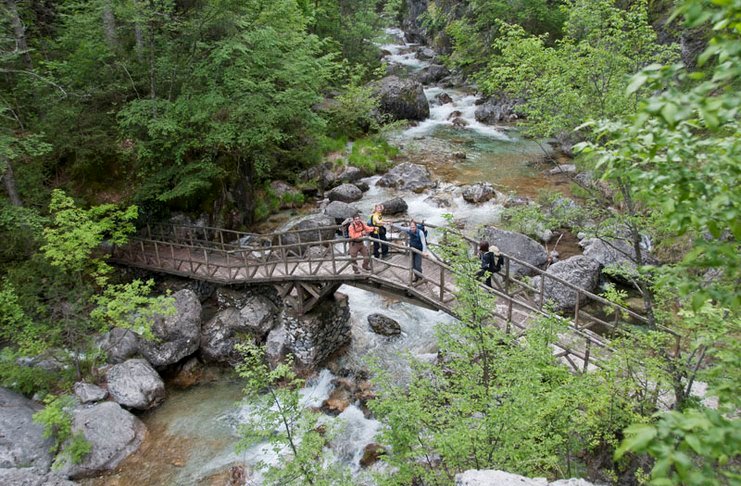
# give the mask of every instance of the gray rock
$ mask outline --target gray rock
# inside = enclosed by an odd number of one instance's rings
[[[620,266],[631,272],[637,270],[636,259],[637,259],[635,251],[632,245],[628,240],[611,238],[588,238],[579,242],[580,246],[584,249],[583,254],[597,261],[604,266]],[[655,261],[644,248],[643,255],[647,263],[655,263]]]
[[[549,170],[549,174],[553,175],[562,174],[572,174],[576,173],[577,169],[575,164],[561,164],[554,168]]]
[[[462,195],[467,202],[474,204],[479,204],[488,201],[496,196],[493,186],[487,182],[483,182],[465,186]]]
[[[594,484],[582,479],[571,479],[554,481],[549,483],[547,479],[543,478],[530,478],[498,470],[468,470],[455,476],[455,485],[458,486],[594,486]]]
[[[347,218],[351,218],[359,212],[356,207],[344,202],[338,201],[331,201],[324,209],[325,214],[335,219],[335,223],[339,224]]]
[[[467,154],[464,152],[454,152],[451,154],[454,159],[460,160],[464,160],[467,158]]]
[[[387,201],[383,202],[384,210],[384,215],[395,215],[405,213],[408,209],[408,205],[401,197],[396,197]]]
[[[52,460],[50,449],[53,444],[53,440],[43,438],[43,426],[32,421],[33,414],[41,410],[42,406],[22,396],[4,388],[0,388],[0,468],[23,468],[34,467],[45,473],[50,467]]]
[[[362,191],[356,186],[352,184],[343,184],[336,187],[327,193],[327,196],[330,201],[339,201],[349,203],[362,199]]]
[[[283,209],[294,207],[293,203],[289,201],[301,194],[301,191],[289,184],[283,181],[273,181],[270,185],[273,192],[280,201],[280,208]]]
[[[474,114],[476,120],[481,123],[492,124],[513,121],[521,117],[517,110],[518,105],[522,104],[522,100],[515,100],[502,96],[497,96],[488,99],[478,106]]]
[[[308,217],[288,226],[287,230],[292,231],[301,230],[300,232],[284,234],[280,242],[284,245],[298,245],[300,233],[300,243],[313,243],[319,241],[325,241],[334,239],[336,228],[336,223],[334,219],[324,214],[316,214]],[[293,247],[290,251],[293,253],[302,254],[312,245],[301,245]]]
[[[481,238],[496,246],[505,254],[527,263],[535,267],[541,268],[547,263],[547,254],[543,246],[534,240],[524,235],[517,233],[491,227],[487,227],[481,234]],[[518,276],[530,275],[536,272],[524,266],[513,261],[510,261],[510,274]]]
[[[277,314],[277,309],[267,297],[251,295],[239,308],[230,307],[220,311],[207,323],[203,327],[201,337],[201,353],[204,359],[208,361],[236,363],[240,358],[235,350],[235,345],[244,339],[244,334],[260,339],[273,327]]]
[[[84,404],[86,403],[95,402],[103,400],[108,396],[108,392],[96,385],[83,382],[78,382],[74,384],[74,391],[80,402]]]
[[[265,348],[265,355],[268,362],[272,367],[276,367],[287,355],[290,349],[290,338],[284,325],[280,323],[280,325],[271,330],[267,338]]]
[[[418,50],[415,57],[418,59],[423,60],[430,60],[435,58],[436,54],[434,50],[430,48],[426,47],[422,47],[418,49]]]
[[[456,117],[451,120],[452,125],[457,128],[463,128],[465,127],[469,124],[464,118],[460,117]]]
[[[370,188],[370,187],[366,181],[357,181],[358,182],[355,182],[356,187],[357,187],[363,192],[367,192]]]
[[[437,207],[442,208],[449,208],[453,206],[453,199],[451,194],[446,192],[442,192],[433,195],[425,199],[425,201]]]
[[[601,266],[597,261],[585,256],[578,255],[556,263],[550,266],[546,273],[559,278],[579,288],[592,292],[597,288]],[[577,292],[565,285],[552,279],[546,279],[544,285],[545,299],[553,303],[555,310],[575,309]],[[539,276],[533,279],[533,287],[539,288],[543,277]],[[586,302],[586,296],[581,294],[580,303]]]
[[[107,374],[108,390],[114,401],[126,407],[142,410],[150,409],[159,405],[165,399],[165,388],[162,380],[154,368],[146,361],[142,359],[131,359],[123,363],[111,367]]]
[[[430,111],[428,102],[421,83],[408,79],[402,79],[396,76],[389,76],[374,84],[374,89],[375,93],[379,98],[379,107],[381,112],[387,115],[393,120],[423,120],[429,117]]]
[[[200,343],[201,304],[196,294],[192,291],[185,289],[172,294],[174,298],[175,314],[165,317],[159,316],[155,318],[152,328],[153,333],[158,339],[155,343],[139,339],[139,349],[141,353],[154,367],[159,368],[176,363],[197,351]]]
[[[54,472],[49,472],[43,469],[32,467],[25,467],[21,468],[0,468],[0,484],[11,486],[73,486],[79,483],[73,482],[59,476]]]
[[[106,333],[97,341],[98,347],[106,353],[107,361],[112,364],[116,364],[121,363],[130,358],[137,356],[139,353],[139,337],[133,332],[127,329],[113,328],[110,332]]]
[[[430,176],[428,169],[422,165],[405,162],[394,167],[381,177],[376,184],[382,187],[391,187],[405,190],[409,190],[419,193],[428,188],[434,187],[435,185]]]
[[[425,85],[436,83],[440,81],[447,76],[450,75],[450,71],[444,66],[437,64],[433,64],[421,70],[415,74],[415,78],[420,82]]]
[[[442,92],[435,96],[435,100],[441,105],[447,104],[448,103],[452,103],[453,101],[452,97],[447,93],[446,92]]]
[[[337,180],[342,182],[349,183],[354,183],[364,176],[360,168],[350,166],[346,166],[338,175]]]
[[[118,404],[109,401],[97,404],[91,407],[77,408],[73,413],[73,422],[72,429],[73,433],[82,433],[92,447],[90,453],[84,457],[81,463],[73,464],[66,462],[61,465],[60,473],[74,479],[93,476],[105,471],[112,470],[127,457],[138,449],[145,437],[147,432],[146,427],[141,421],[130,413],[122,409]]]
[[[386,336],[393,336],[401,334],[401,328],[398,322],[382,314],[375,313],[369,315],[367,318],[369,324],[373,332]]]

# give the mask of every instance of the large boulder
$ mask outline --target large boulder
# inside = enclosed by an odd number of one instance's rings
[[[559,278],[579,288],[592,292],[598,287],[601,266],[599,262],[586,256],[578,255],[556,263],[550,266],[546,273]],[[552,302],[555,310],[573,309],[576,305],[577,292],[566,285],[546,277],[544,284],[544,291],[545,299]],[[534,288],[540,288],[542,276],[533,278],[533,284]],[[586,300],[586,296],[582,294],[580,298],[580,304]]]
[[[337,179],[342,182],[349,183],[354,183],[363,177],[363,171],[359,168],[352,166],[347,166],[338,174]]]
[[[283,181],[273,181],[270,185],[273,194],[277,197],[280,202],[280,209],[287,209],[295,206],[295,201],[299,200],[299,196],[302,194],[300,190],[289,184]]]
[[[47,470],[34,467],[23,467],[21,468],[0,468],[0,484],[11,486],[75,486],[77,483],[58,476],[56,472],[48,472]]]
[[[338,201],[331,201],[324,209],[324,214],[325,214],[335,219],[335,223],[339,224],[347,218],[351,218],[359,212],[356,207],[344,202]]]
[[[48,471],[52,461],[50,450],[53,444],[52,440],[43,437],[43,426],[33,422],[33,414],[43,409],[40,405],[22,396],[4,388],[0,388],[0,468],[36,468],[43,472]]]
[[[107,361],[112,364],[116,364],[121,363],[139,354],[139,337],[132,330],[118,328],[114,328],[106,333],[98,339],[97,343],[99,348],[106,353]]]
[[[522,104],[522,100],[512,99],[502,96],[495,96],[484,101],[479,105],[474,114],[476,120],[482,123],[489,124],[493,124],[512,121],[520,117],[517,111],[518,105]]]
[[[381,177],[376,184],[382,187],[389,187],[406,190],[410,190],[417,193],[423,192],[424,190],[435,186],[435,182],[431,178],[429,171],[425,166],[408,162],[405,162],[394,167]]]
[[[314,214],[298,222],[289,225],[286,231],[299,231],[285,234],[281,238],[280,242],[276,241],[273,243],[277,244],[280,243],[284,245],[296,245],[299,243],[312,243],[320,241],[333,241],[336,230],[336,223],[334,219],[325,214]],[[302,254],[310,245],[306,246],[296,246],[291,249],[292,253]]]
[[[108,390],[114,401],[126,407],[142,410],[150,409],[159,405],[165,399],[165,386],[157,371],[146,361],[142,359],[131,359],[123,363],[111,367],[107,374]]]
[[[444,65],[433,64],[427,67],[416,73],[415,78],[420,82],[425,85],[433,84],[440,81],[451,73]]]
[[[543,246],[534,240],[522,234],[516,233],[491,227],[487,227],[482,231],[481,238],[498,247],[504,254],[508,255],[535,267],[541,268],[548,262],[548,256]],[[525,266],[510,260],[510,274],[514,276],[521,276],[534,274],[536,272]]]
[[[327,198],[331,201],[339,201],[349,203],[361,200],[363,195],[361,190],[355,185],[346,183],[336,187],[327,193]]]
[[[394,198],[383,202],[384,210],[384,215],[395,215],[405,213],[408,209],[408,204],[403,199],[399,197]]]
[[[435,58],[437,54],[434,50],[428,47],[421,47],[416,51],[415,57],[420,60],[431,60]]]
[[[370,327],[375,333],[386,336],[395,336],[401,334],[401,328],[398,322],[382,314],[375,313],[368,315],[367,319]]]
[[[272,329],[268,335],[265,347],[265,353],[266,359],[272,367],[276,367],[290,352],[291,339],[286,329],[286,325],[281,324]]]
[[[239,358],[234,346],[245,339],[245,335],[260,339],[273,327],[278,311],[274,304],[266,297],[258,295],[250,295],[240,307],[229,307],[220,311],[203,326],[201,337],[201,354],[205,360],[215,362],[229,362],[236,363]]]
[[[402,79],[396,76],[388,76],[375,84],[375,92],[379,98],[379,107],[381,112],[387,115],[394,120],[423,120],[429,117],[430,111],[429,104],[424,92],[422,84],[416,81],[408,79]]]
[[[630,272],[635,271],[637,267],[636,262],[637,258],[636,253],[631,242],[626,239],[608,238],[588,238],[580,241],[579,244],[583,249],[583,254],[597,261],[604,266],[618,266],[624,268]],[[642,255],[646,263],[655,264],[656,260],[649,255],[647,245],[643,244]]]
[[[491,183],[485,182],[481,182],[471,185],[465,186],[462,193],[463,199],[472,204],[479,204],[488,201],[496,196],[495,191]]]
[[[92,447],[90,453],[85,456],[78,465],[65,460],[61,465],[60,473],[74,479],[94,476],[113,469],[127,457],[138,449],[145,437],[147,432],[146,426],[136,417],[115,403],[109,401],[97,404],[91,407],[76,408],[73,413],[73,419],[72,432],[82,434]]]
[[[159,316],[154,319],[152,330],[157,340],[151,342],[140,339],[139,348],[141,353],[154,367],[159,368],[174,364],[197,351],[200,343],[201,305],[197,295],[193,291],[185,289],[173,294],[174,300],[175,314],[165,317]]]

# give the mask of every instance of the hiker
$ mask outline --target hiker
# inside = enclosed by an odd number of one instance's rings
[[[375,228],[371,236],[375,241],[373,241],[373,257],[385,259],[389,257],[389,245],[381,242],[387,242],[386,232],[387,234],[386,227],[384,226],[382,214],[384,209],[383,204],[377,204],[374,209],[369,221],[369,225]]]
[[[352,260],[352,267],[355,274],[359,274],[360,272],[357,265],[357,257],[358,253],[361,253],[363,257],[363,270],[370,270],[369,261],[369,253],[364,241],[360,239],[372,233],[373,229],[362,221],[359,215],[356,214],[349,225],[348,230],[350,241],[350,248],[349,253]]]
[[[427,252],[426,230],[423,223],[418,224],[412,219],[408,228],[394,224],[392,226],[407,234],[409,237],[409,246],[421,252]],[[413,282],[419,281],[422,277],[422,257],[421,253],[411,252],[412,256]]]
[[[488,287],[492,287],[492,276],[500,271],[504,262],[504,257],[496,246],[490,247],[489,241],[481,241],[479,245],[479,256],[481,263],[481,267],[475,276],[479,277],[486,276],[485,283]]]

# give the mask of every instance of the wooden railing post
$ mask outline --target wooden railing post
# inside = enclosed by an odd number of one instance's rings
[[[442,304],[444,301],[445,279],[445,271],[444,267],[440,264],[440,284],[439,299]]]
[[[544,275],[541,275],[540,281],[539,298],[539,305],[538,310],[542,310],[544,302],[545,277]]]
[[[574,315],[574,325],[578,330],[579,328],[579,316],[580,298],[581,292],[577,290],[576,297],[576,301]]]
[[[505,268],[504,287],[505,293],[509,295],[510,293],[510,259],[506,257],[505,262]]]
[[[584,359],[583,372],[586,372],[588,370],[588,366],[590,357],[591,345],[591,340],[588,336],[584,339],[586,339],[585,352]]]
[[[157,266],[161,268],[162,264],[161,266],[160,256],[158,248],[158,243],[155,239],[154,244],[155,254]]]

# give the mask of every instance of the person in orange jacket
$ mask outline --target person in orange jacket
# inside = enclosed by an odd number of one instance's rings
[[[363,257],[363,270],[370,270],[369,261],[369,251],[364,241],[359,239],[369,235],[373,232],[374,228],[364,223],[361,219],[359,215],[355,215],[348,228],[350,243],[350,248],[349,253],[352,260],[352,266],[355,274],[359,274],[360,271],[357,265],[357,257],[358,253],[361,253]]]

